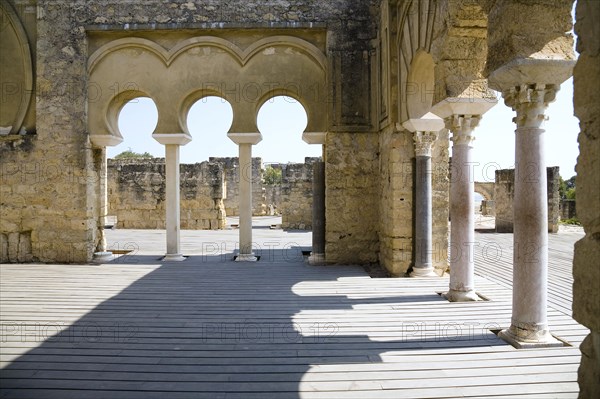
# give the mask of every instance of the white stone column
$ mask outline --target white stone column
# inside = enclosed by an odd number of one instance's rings
[[[258,144],[262,139],[261,133],[229,133],[227,136],[239,146],[239,253],[235,261],[246,261],[253,262],[258,260],[253,252],[252,243],[252,178],[253,174],[252,167],[252,145]]]
[[[107,223],[108,205],[107,147],[110,146],[115,146],[121,143],[123,138],[110,135],[90,135],[90,140],[94,147],[98,148],[101,152],[98,173],[99,188],[98,199],[99,214],[98,219],[98,231],[99,237],[97,247],[93,257],[94,263],[101,263],[113,260],[113,256],[112,252],[108,251],[106,237],[104,229]]]
[[[554,100],[557,89],[557,85],[533,84],[513,87],[503,92],[505,103],[516,111],[517,115],[513,120],[517,123],[515,151],[515,180],[513,208],[514,216],[513,297],[512,315],[510,328],[500,332],[500,336],[517,347],[562,345],[550,334],[547,318],[548,241],[547,176],[544,149],[544,129],[540,128],[546,118],[545,113],[548,104]]]
[[[511,326],[502,332],[498,335],[517,348],[530,347],[559,346],[563,344],[554,338],[549,331],[547,316],[548,231],[547,220],[547,176],[544,152],[544,132],[542,124],[546,118],[545,113],[548,104],[553,101],[560,84],[571,76],[575,61],[562,59],[554,59],[516,58],[490,73],[488,80],[490,88],[501,91],[506,105],[510,106],[517,114],[513,121],[517,124],[515,152],[515,181],[513,207],[514,216],[513,275],[513,300]]]
[[[450,273],[449,292],[444,295],[449,301],[475,301],[480,299],[475,292],[474,271],[474,246],[475,242],[474,227],[474,178],[472,174],[473,156],[473,144],[474,139],[473,130],[479,122],[479,117],[467,115],[453,116],[451,124],[453,136],[452,159],[452,178],[450,184],[451,253],[450,260]]]
[[[432,233],[432,175],[431,164],[432,146],[437,138],[437,134],[444,126],[443,120],[431,112],[418,119],[410,119],[403,123],[403,127],[414,133],[416,163],[415,210],[414,264],[410,277],[439,277],[434,271],[432,257],[433,250]]]
[[[452,168],[450,186],[450,218],[451,222],[450,273],[449,291],[444,295],[448,300],[454,302],[480,300],[475,291],[474,272],[474,252],[475,244],[474,223],[475,219],[474,198],[474,191],[473,144],[475,137],[473,132],[479,122],[482,114],[498,103],[495,99],[471,98],[451,98],[437,104],[433,107],[433,112],[446,120],[446,126],[452,133]]]
[[[181,134],[153,134],[153,138],[165,146],[166,180],[166,199],[165,203],[166,211],[166,234],[167,250],[163,261],[182,261],[186,259],[182,254],[180,248],[180,165],[179,154],[180,146],[190,142],[192,137],[182,132]]]

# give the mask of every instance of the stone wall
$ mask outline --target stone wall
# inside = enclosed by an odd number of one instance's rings
[[[76,263],[90,260],[99,240],[99,176],[97,172],[102,159],[102,150],[92,150],[86,130],[87,58],[85,52],[85,30],[78,28],[77,16],[68,9],[58,10],[67,4],[63,1],[38,3],[34,0],[0,1],[0,17],[2,32],[2,57],[0,57],[0,79],[25,76],[25,85],[8,86],[3,84],[0,126],[12,129],[1,129],[0,146],[0,261],[26,261]],[[31,62],[27,63],[22,58],[13,58],[4,46],[12,43],[7,28],[18,25],[24,33],[19,39],[19,48],[23,50],[21,56],[29,55]],[[13,102],[21,104],[18,110],[12,109]],[[30,95],[30,101],[23,101],[25,95]]]
[[[560,202],[560,219],[563,220],[572,219],[577,217],[576,210],[576,200],[572,199],[561,199]]]
[[[236,157],[210,157],[209,162],[221,165],[224,175],[226,191],[225,196],[223,200],[227,216],[239,216],[239,196],[239,159]],[[252,159],[252,192],[253,216],[263,216],[267,214],[267,209],[265,193],[263,182],[263,166],[261,158],[256,157]]]
[[[320,160],[319,158],[306,157],[305,163],[290,163],[286,165],[282,165],[281,201],[278,206],[282,216],[282,228],[286,230],[312,230],[312,213],[313,205],[312,200],[313,184],[313,163]]]
[[[580,122],[581,132],[578,139],[580,151],[576,167],[577,177],[577,191],[578,217],[585,230],[585,237],[576,243],[573,265],[574,285],[573,317],[591,330],[581,345],[582,358],[578,377],[581,399],[596,398],[600,397],[600,290],[598,289],[600,280],[600,207],[600,92],[599,88],[600,76],[600,36],[597,23],[600,19],[600,2],[593,0],[577,0],[575,33],[578,35],[577,46],[580,55],[574,71],[574,111]]]
[[[495,200],[496,220],[495,218],[496,227],[496,231],[500,233],[513,233],[513,210],[514,188],[514,169],[496,170],[495,192],[494,195]],[[548,232],[557,234],[558,230],[560,197],[559,196],[559,167],[547,167],[547,174],[548,210]]]
[[[379,243],[378,233],[379,227],[379,159],[378,154],[379,138],[377,133],[350,133],[328,132],[325,147],[326,225],[326,262],[336,264],[374,263],[378,261]]]
[[[163,158],[148,160],[108,160],[108,185],[109,215],[117,217],[117,228],[132,229],[164,229],[166,224],[165,203],[165,163]],[[192,230],[201,229],[223,229],[226,223],[223,199],[223,172],[220,164],[207,162],[180,165],[181,229],[188,229]]]

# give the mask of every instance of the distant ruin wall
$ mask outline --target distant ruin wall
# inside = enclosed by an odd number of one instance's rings
[[[132,229],[164,229],[166,221],[165,204],[165,162],[163,158],[155,159],[129,160],[108,160],[108,187],[109,215],[117,217],[117,228]],[[223,229],[226,224],[223,200],[223,171],[220,164],[206,162],[180,165],[180,185],[181,229],[197,230],[204,229]]]
[[[513,233],[513,211],[514,189],[514,169],[505,169],[503,170],[497,170],[495,176],[495,190],[494,195],[496,214],[496,232],[503,233]],[[559,167],[547,167],[547,174],[548,206],[548,232],[553,233],[558,233],[559,211],[559,205],[560,201],[559,194]]]
[[[281,165],[282,172],[281,195],[281,201],[277,207],[281,213],[282,217],[282,228],[286,230],[312,230],[312,201],[313,163],[322,159],[318,157],[306,157],[304,163],[290,163],[286,165]]]
[[[210,157],[209,162],[221,165],[224,176],[226,192],[223,200],[225,211],[227,216],[239,216],[239,162],[238,157]],[[268,211],[266,204],[265,193],[263,185],[263,164],[261,158],[256,157],[252,159],[252,192],[253,216],[262,216],[267,215]]]

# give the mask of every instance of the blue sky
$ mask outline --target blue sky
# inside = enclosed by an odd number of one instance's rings
[[[306,115],[301,105],[293,99],[278,97],[267,102],[260,111],[258,117],[258,125],[264,140],[253,148],[253,156],[263,157],[263,162],[302,162],[306,156],[321,156],[321,145],[309,145],[302,141],[302,133],[306,125]],[[230,105],[219,98],[215,97],[199,101],[192,108],[188,117],[188,126],[194,141],[181,148],[181,163],[202,162],[212,156],[238,156],[237,146],[225,136],[231,125],[232,113]],[[493,181],[495,169],[514,167],[515,126],[512,119],[516,114],[500,100],[498,104],[484,115],[481,122],[475,131],[476,139],[474,146],[475,176],[477,181]],[[550,119],[545,123],[546,135],[546,160],[548,166],[559,166],[561,175],[566,179],[574,175],[576,160],[579,151],[577,140],[579,129],[578,119],[573,116],[573,83],[571,79],[563,83],[554,103],[550,104],[547,114]],[[152,138],[151,134],[156,125],[157,117],[155,105],[148,99],[137,99],[123,107],[119,119],[119,128],[124,138],[123,144],[108,149],[109,158],[129,148],[136,152],[148,152],[156,156],[164,157],[164,148]]]

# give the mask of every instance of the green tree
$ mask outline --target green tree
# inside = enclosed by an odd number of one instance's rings
[[[115,156],[114,159],[150,159],[155,157],[151,154],[147,152],[142,153],[138,153],[134,152],[130,147],[128,150],[121,153]]]
[[[274,185],[281,184],[282,180],[282,170],[279,168],[274,168],[270,166],[267,166],[264,171],[263,178],[264,184],[269,185]]]

